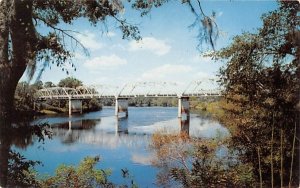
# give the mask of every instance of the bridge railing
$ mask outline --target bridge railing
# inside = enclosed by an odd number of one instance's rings
[[[179,84],[175,83],[161,82],[139,82],[130,84],[126,84],[122,87],[108,86],[102,85],[84,86],[80,86],[76,88],[58,87],[44,88],[37,91],[36,96],[37,100],[54,99],[73,99],[98,98],[132,98],[141,96],[144,97],[170,97],[193,96],[216,96],[221,95],[221,90],[217,88],[209,89],[205,89],[201,88],[202,82],[199,81],[190,83],[185,89],[180,89]]]

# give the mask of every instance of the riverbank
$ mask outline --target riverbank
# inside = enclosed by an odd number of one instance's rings
[[[36,104],[35,112],[36,111],[38,115],[40,114],[43,115],[65,114],[67,114],[69,110],[69,107],[67,102],[65,101],[61,101],[54,100],[50,101],[47,101]],[[92,98],[92,99],[83,100],[82,103],[82,112],[85,113],[97,111],[102,110],[102,104],[96,99]]]
[[[37,112],[36,111],[36,115],[50,115],[63,114],[67,114],[68,112],[68,110],[64,109],[62,109],[59,111],[47,109],[42,109],[44,110],[41,110]],[[89,110],[91,109],[83,109],[83,113],[95,112],[96,111],[102,110],[102,107],[98,109]]]
[[[191,110],[191,112],[194,113],[206,116],[209,116],[216,119],[220,121],[224,116],[225,113],[223,109],[225,102],[224,100],[220,99],[221,100],[211,101],[191,101],[191,106],[190,104]]]

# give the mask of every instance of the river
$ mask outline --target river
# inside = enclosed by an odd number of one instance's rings
[[[219,132],[227,134],[227,130],[216,121],[209,118],[200,116],[195,114],[191,114],[189,123],[179,121],[177,117],[177,108],[173,107],[129,107],[129,117],[117,119],[114,115],[114,107],[105,107],[100,111],[87,113],[80,115],[72,115],[72,117],[64,116],[42,116],[31,123],[34,124],[46,122],[50,124],[53,135],[52,139],[47,139],[42,143],[35,140],[28,146],[22,149],[14,148],[28,159],[41,161],[43,165],[38,165],[35,169],[41,174],[46,174],[53,175],[55,170],[59,164],[76,165],[86,156],[100,156],[101,160],[97,167],[105,169],[111,169],[113,173],[109,180],[120,185],[124,181],[121,177],[121,169],[127,168],[134,179],[140,187],[155,187],[156,177],[158,169],[151,165],[151,161],[153,154],[148,146],[151,139],[151,135],[157,131],[161,131],[169,133],[178,133],[185,130],[191,137],[204,137],[208,138],[213,137]]]

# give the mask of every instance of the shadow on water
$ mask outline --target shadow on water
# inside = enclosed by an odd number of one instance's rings
[[[5,119],[0,119],[1,132],[0,133],[0,187],[4,187],[19,186],[23,187],[26,186],[33,186],[37,183],[34,177],[29,174],[30,170],[36,165],[42,163],[39,161],[35,161],[28,159],[24,158],[20,153],[12,148],[17,148],[24,149],[35,142],[44,142],[44,139],[51,138],[51,134],[48,130],[48,126],[46,124],[36,125],[32,125],[28,122],[13,123],[9,120]]]

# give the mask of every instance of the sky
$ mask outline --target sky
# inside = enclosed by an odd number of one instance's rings
[[[180,3],[180,1],[171,1],[161,7],[152,9],[149,15],[141,17],[138,11],[132,10],[129,6],[125,5],[125,10],[121,17],[126,18],[128,22],[138,24],[143,39],[139,42],[132,40],[122,40],[122,34],[117,27],[117,24],[111,20],[107,21],[106,26],[99,24],[95,27],[90,24],[86,19],[79,19],[71,25],[61,25],[60,27],[80,32],[74,36],[89,50],[89,56],[85,55],[79,47],[74,52],[74,57],[71,61],[76,65],[76,72],[67,63],[64,68],[69,70],[70,74],[68,75],[55,66],[47,66],[41,77],[42,82],[51,81],[56,84],[65,77],[72,76],[82,81],[85,85],[102,84],[115,86],[135,82],[160,82],[165,81],[186,84],[192,81],[199,80],[206,80],[210,78],[215,78],[220,68],[225,62],[216,62],[207,57],[203,57],[203,54],[210,50],[208,44],[203,44],[204,51],[200,52],[197,48],[198,42],[197,37],[197,28],[191,29],[187,28],[194,22],[195,18],[188,7]],[[260,18],[262,14],[277,8],[277,3],[274,1],[243,1],[235,0],[229,1],[213,0],[215,1],[201,0],[203,11],[209,16],[213,10],[216,12],[216,22],[221,32],[221,34],[216,43],[216,50],[230,44],[234,36],[246,31],[253,32],[263,24]],[[47,29],[42,27],[38,30],[45,32]],[[26,81],[26,72],[22,79]]]

